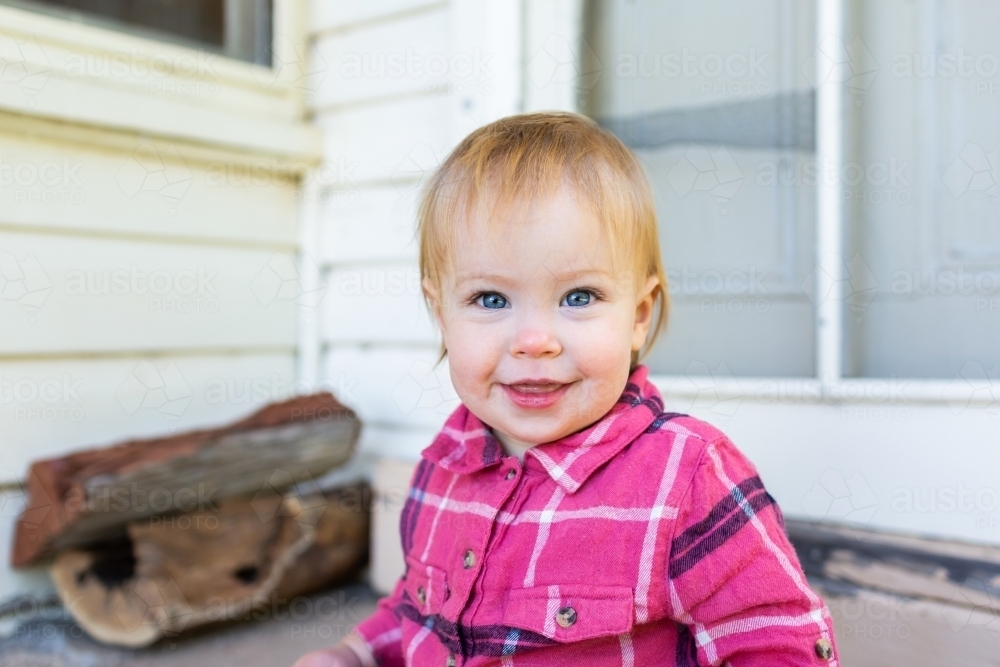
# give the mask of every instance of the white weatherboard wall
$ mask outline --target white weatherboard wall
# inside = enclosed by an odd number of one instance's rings
[[[322,136],[304,120],[303,97],[324,73],[305,69],[304,4],[278,1],[274,12],[275,67],[269,68],[0,6],[0,295],[0,556],[6,561],[28,462],[82,448],[229,421],[294,391],[298,320],[300,179],[318,160]],[[16,573],[0,565],[0,601],[47,586],[42,568]]]
[[[414,459],[456,404],[445,364],[433,371],[439,342],[421,295],[414,230],[417,200],[424,180],[466,133],[491,120],[519,111],[521,102],[521,5],[516,2],[459,0],[450,2],[400,1],[371,3],[313,2],[309,25],[313,57],[325,61],[330,73],[308,102],[316,123],[323,131],[325,185],[321,191],[316,238],[323,282],[328,290],[318,319],[323,381],[344,388],[343,399],[357,409],[364,421],[362,450],[373,455]]]

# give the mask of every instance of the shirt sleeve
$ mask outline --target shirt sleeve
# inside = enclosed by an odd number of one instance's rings
[[[764,667],[802,665],[836,667],[839,663],[829,611],[820,597],[810,589],[795,552],[786,535],[782,515],[773,498],[766,491],[754,467],[728,439],[723,438],[707,445],[679,508],[670,547],[668,569],[674,619],[687,627],[677,651],[699,665],[729,664],[733,667]]]
[[[390,595],[380,599],[373,614],[356,625],[355,631],[364,641],[374,656],[379,667],[406,667],[402,650],[400,621],[393,610],[401,599],[403,588],[403,578],[401,577]]]

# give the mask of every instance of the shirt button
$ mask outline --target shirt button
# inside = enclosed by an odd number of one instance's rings
[[[445,663],[446,667],[454,667],[456,666],[456,662],[455,658],[453,654],[449,654],[447,658]]]
[[[556,621],[561,628],[568,628],[576,622],[577,618],[577,611],[572,607],[567,606],[560,609],[559,610],[556,615]]]
[[[506,480],[510,480],[514,478],[516,476],[516,472],[514,469],[510,469],[506,475]]]
[[[832,660],[834,653],[832,643],[827,638],[822,638],[817,640],[814,647],[816,655],[820,658],[826,660]]]
[[[426,595],[424,587],[419,587],[417,590],[417,597],[419,601],[422,605],[426,603]]]
[[[471,550],[467,550],[464,555],[463,560],[463,565],[465,569],[470,569],[475,566],[476,558],[474,552]]]

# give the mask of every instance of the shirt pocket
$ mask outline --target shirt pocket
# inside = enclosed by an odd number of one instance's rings
[[[574,585],[550,585],[513,590],[508,593],[503,619],[505,625],[535,632],[560,642],[574,642],[604,636],[617,635],[631,631],[634,621],[634,595],[631,587],[617,586]]]
[[[426,563],[412,556],[406,556],[407,571],[404,586],[405,591],[412,602],[418,609],[422,615],[427,616],[439,614],[448,594],[447,579],[446,572],[442,569]]]

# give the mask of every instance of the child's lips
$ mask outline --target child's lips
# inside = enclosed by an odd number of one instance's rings
[[[558,402],[566,392],[571,383],[562,383],[546,382],[544,383],[529,383],[507,384],[502,385],[510,400],[520,407],[529,408],[546,408]]]

